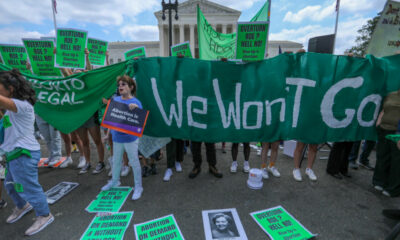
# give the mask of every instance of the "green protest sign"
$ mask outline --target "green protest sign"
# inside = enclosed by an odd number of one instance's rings
[[[141,240],[145,239],[152,240],[166,239],[173,240],[184,240],[184,238],[175,219],[173,215],[165,216],[157,219],[142,223],[134,225],[135,234],[136,240]]]
[[[8,44],[0,44],[0,57],[3,63],[9,67],[18,69],[23,73],[28,73],[29,75],[30,71],[27,68],[26,64],[27,62],[27,54],[25,49],[24,46],[20,45]]]
[[[109,240],[113,239],[115,240],[119,239],[123,239],[125,232],[128,227],[134,213],[132,212],[119,212],[121,213],[108,214],[110,213],[102,214],[98,214],[98,216],[95,216],[84,233],[80,239],[83,240]]]
[[[132,188],[130,187],[114,187],[116,188],[112,188],[108,191],[103,191],[97,196],[95,200],[92,201],[86,209],[87,211],[92,213],[103,212],[118,212],[126,200],[129,194],[132,190]]]
[[[207,21],[200,9],[197,5],[197,28],[198,34],[199,56],[200,59],[209,60],[214,60],[224,58],[231,59],[235,58],[235,49],[236,33],[229,34],[225,34],[221,33],[215,31],[212,27]]]
[[[377,23],[366,51],[367,54],[371,54],[377,57],[382,57],[392,55],[399,51],[400,51],[400,2],[396,1],[387,1],[385,6]]]
[[[137,58],[144,58],[146,57],[146,53],[144,45],[143,47],[139,47],[135,48],[129,50],[124,53],[125,59],[126,60]]]
[[[308,230],[289,213],[281,206],[275,207],[264,210],[251,213],[250,214],[252,217],[268,236],[272,240],[283,240],[287,239],[298,240],[306,240],[316,236]]]
[[[26,39],[22,39],[29,57],[29,58],[33,73],[39,76],[62,76],[60,69],[54,67],[54,42],[50,40]]]
[[[269,23],[267,22],[239,22],[237,25],[238,32],[237,33],[237,38],[236,59],[241,59],[244,61],[256,61],[264,59],[265,52],[268,33],[268,29]]]
[[[66,68],[85,69],[86,66],[85,51],[87,39],[87,31],[80,30],[74,29],[62,29],[58,28],[57,31],[57,38],[56,43],[57,41],[56,47],[57,49],[55,61],[55,66],[61,68]]]
[[[183,56],[188,58],[192,58],[191,49],[190,51],[190,46],[189,42],[184,42],[184,43],[173,45],[175,46],[171,46],[171,55],[174,56]]]
[[[93,38],[88,38],[87,47],[89,51],[90,52],[89,57],[90,62],[92,65],[103,66],[105,65],[106,55],[105,55],[108,48],[108,42]]]

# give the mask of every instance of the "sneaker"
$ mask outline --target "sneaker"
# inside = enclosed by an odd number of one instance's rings
[[[86,164],[86,160],[84,156],[80,156],[79,159],[78,169],[79,168],[83,168]]]
[[[65,168],[69,166],[69,165],[73,163],[73,161],[71,157],[67,157],[67,159],[58,167],[61,168]]]
[[[271,174],[275,177],[279,177],[281,176],[279,171],[278,170],[275,166],[270,167],[268,166],[267,168],[268,172],[273,173]]]
[[[269,179],[269,175],[267,170],[268,169],[264,168],[262,170],[262,178],[265,179]]]
[[[97,174],[101,172],[105,169],[105,165],[104,162],[100,162],[95,166],[97,167],[93,170],[92,174]]]
[[[293,170],[293,176],[295,180],[300,182],[301,180],[302,182],[302,178],[301,174],[300,169],[296,168]]]
[[[157,171],[156,164],[151,164],[150,172],[152,175],[156,175],[157,173]]]
[[[107,191],[114,187],[117,187],[121,185],[121,183],[119,180],[116,184],[111,180],[109,180],[108,183],[101,188],[101,191]]]
[[[248,173],[250,169],[249,162],[248,161],[244,161],[243,170],[245,173]]]
[[[360,162],[359,165],[360,166],[368,170],[372,170],[370,171],[374,170],[374,166],[373,168],[369,163],[364,163]]]
[[[237,165],[238,167],[237,161],[233,161],[231,166],[230,171],[232,173],[236,173],[237,171]]]
[[[355,162],[349,162],[349,167],[356,170],[357,168],[358,170],[358,164]]]
[[[114,157],[110,156],[107,160],[106,163],[106,167],[105,165],[106,170],[113,168],[112,167],[112,158]]]
[[[13,210],[12,214],[7,218],[6,222],[9,223],[13,223],[19,220],[20,218],[33,209],[33,207],[28,203],[26,203],[24,207],[21,209],[20,209],[16,207]]]
[[[182,172],[182,168],[181,163],[176,161],[175,164],[176,172]]]
[[[262,150],[257,150],[257,156],[261,156]]]
[[[170,179],[173,174],[172,169],[170,168],[168,168],[165,173],[164,176],[163,181],[167,182],[171,180]]]
[[[311,181],[316,181],[317,179],[317,178],[312,169],[308,168],[306,168],[305,173],[309,178]]]
[[[388,192],[384,190],[383,192],[382,190],[382,193],[384,196],[391,197],[391,194]]]
[[[88,172],[88,171],[91,167],[92,166],[88,163],[86,163],[85,166],[82,167],[78,174],[83,174]]]
[[[7,206],[7,202],[3,199],[1,200],[0,201],[0,209],[5,208]]]
[[[42,230],[47,226],[54,221],[54,218],[52,214],[50,212],[48,216],[38,216],[32,226],[26,230],[25,235],[26,235],[30,236],[35,234]]]
[[[125,177],[126,176],[128,175],[130,171],[130,167],[125,165],[123,167],[122,165],[121,172],[121,176]]]
[[[137,200],[141,197],[143,190],[143,188],[141,187],[135,187],[135,189],[132,195],[132,200]]]
[[[48,162],[49,160],[48,165],[51,166],[52,166],[56,164],[60,161],[61,157],[54,157],[56,158],[52,158],[50,159],[49,157]]]
[[[380,185],[375,185],[374,188],[375,189],[378,191],[383,191],[383,187],[379,186]]]

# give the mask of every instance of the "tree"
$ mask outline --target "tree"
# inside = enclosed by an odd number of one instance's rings
[[[380,12],[377,16],[367,21],[367,24],[363,25],[362,28],[357,31],[359,35],[356,39],[356,43],[357,45],[347,50],[345,51],[351,54],[352,52],[354,56],[363,57],[366,53],[367,48],[372,36],[374,30],[377,24],[381,14]]]

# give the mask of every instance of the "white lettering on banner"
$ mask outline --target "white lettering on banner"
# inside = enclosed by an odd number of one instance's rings
[[[65,80],[57,81],[39,81],[35,79],[27,79],[32,83],[32,87],[35,89],[40,89],[42,88],[51,91],[55,90],[56,91],[71,91],[71,89],[80,90],[84,89],[85,85],[84,81],[83,81],[79,79],[74,78]]]
[[[191,96],[187,98],[187,110],[188,122],[188,126],[192,126],[197,128],[206,129],[207,129],[207,124],[204,124],[196,122],[193,120],[192,111],[192,102],[194,101],[202,103],[202,109],[193,108],[193,113],[200,114],[207,114],[207,99],[205,98],[200,97],[196,96]]]
[[[266,108],[266,124],[267,126],[271,125],[272,119],[272,109],[271,111],[272,105],[273,105],[280,102],[281,104],[280,118],[280,122],[284,122],[285,118],[286,104],[286,102],[284,98],[278,98],[280,99],[276,99],[270,102],[268,101],[265,102]]]
[[[223,125],[224,128],[228,128],[230,126],[231,120],[232,118],[236,129],[240,129],[240,101],[241,87],[241,83],[236,83],[235,94],[235,106],[234,103],[230,102],[228,106],[228,116],[226,116],[226,113],[224,105],[222,99],[219,87],[218,79],[214,79],[213,81],[213,85],[214,91],[219,109]]]
[[[286,83],[292,85],[297,85],[293,109],[293,114],[292,127],[295,128],[297,127],[299,112],[300,114],[301,99],[303,88],[303,86],[311,87],[315,87],[316,83],[317,82],[312,80],[301,78],[286,78]]]
[[[261,102],[244,102],[243,111],[243,128],[246,129],[257,129],[261,128],[263,111],[263,103]],[[257,118],[256,125],[252,126],[248,126],[247,121],[247,115],[248,109],[252,106],[256,106],[257,108]]]
[[[343,89],[349,87],[354,88],[358,88],[362,85],[364,81],[362,77],[356,77],[354,78],[347,78],[342,80],[338,82],[332,86],[330,88],[326,93],[321,103],[321,112],[323,121],[331,128],[344,128],[348,126],[352,121],[354,117],[355,113],[355,109],[345,109],[346,118],[339,120],[334,117],[332,109],[333,108],[335,96]]]
[[[85,102],[83,101],[75,101],[75,92],[70,93],[68,92],[64,93],[64,95],[62,95],[58,92],[52,92],[49,96],[49,92],[45,91],[42,91],[37,94],[37,98],[39,102],[46,104],[47,103],[54,105],[63,105],[68,104],[72,105],[81,104]],[[61,98],[61,102],[60,100]]]
[[[375,121],[377,118],[379,111],[382,98],[380,95],[375,94],[371,94],[363,99],[358,109],[357,114],[357,119],[361,127],[370,127],[374,125]],[[375,109],[373,118],[369,121],[364,121],[362,118],[362,114],[364,109],[369,102],[371,102],[375,104]]]
[[[155,99],[158,107],[164,120],[169,127],[172,123],[172,119],[175,118],[178,127],[180,128],[182,124],[182,96],[183,92],[182,87],[182,81],[179,80],[175,82],[177,87],[176,91],[176,95],[178,110],[178,114],[176,111],[175,104],[171,104],[170,109],[170,114],[168,119],[162,104],[160,96],[158,91],[156,79],[155,78],[151,78],[152,88]]]

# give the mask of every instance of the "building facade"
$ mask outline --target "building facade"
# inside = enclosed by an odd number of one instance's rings
[[[172,14],[172,41],[171,45],[182,43],[188,41],[190,45],[192,56],[198,57],[197,18],[197,5],[198,5],[209,23],[217,31],[223,33],[231,33],[236,32],[236,24],[242,12],[215,3],[207,0],[189,0],[178,5],[178,13],[179,19],[175,21],[175,10]],[[137,47],[146,46],[146,57],[163,56],[169,56],[169,42],[168,15],[165,11],[165,21],[162,20],[162,10],[153,13],[158,20],[159,37],[159,41],[137,42],[113,42],[109,44],[110,62],[115,63],[124,60],[124,52]],[[279,54],[279,45],[283,51],[290,51],[295,52],[304,46],[299,43],[288,41],[268,41],[268,57],[273,57]]]

